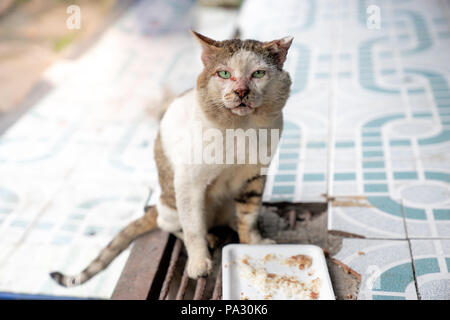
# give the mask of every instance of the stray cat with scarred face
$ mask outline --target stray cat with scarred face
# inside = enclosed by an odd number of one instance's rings
[[[289,96],[291,83],[289,74],[282,69],[293,38],[288,37],[268,42],[235,39],[222,41],[216,41],[197,33],[192,32],[203,48],[201,58],[204,68],[198,77],[196,87],[184,93],[173,101],[163,116],[155,143],[154,151],[161,189],[161,195],[156,206],[147,211],[145,215],[131,223],[118,234],[89,266],[76,276],[66,276],[56,271],[50,276],[63,286],[71,286],[84,283],[102,270],[137,237],[157,227],[174,234],[183,239],[188,254],[187,271],[190,278],[197,278],[209,274],[213,268],[208,248],[208,230],[215,226],[228,225],[237,231],[241,243],[255,244],[260,243],[274,243],[269,239],[263,239],[257,228],[257,220],[266,178],[261,173],[264,163],[193,163],[186,158],[186,145],[193,143],[190,139],[200,127],[202,131],[213,129],[226,135],[226,130],[246,130],[251,129],[282,130],[282,110]],[[225,153],[236,150],[234,145],[224,147]],[[274,149],[269,136],[270,158]]]

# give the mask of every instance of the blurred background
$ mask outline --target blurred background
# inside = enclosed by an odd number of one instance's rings
[[[83,28],[71,30],[66,27],[67,7],[74,2],[66,1],[25,1],[3,0],[0,6],[1,26],[1,53],[2,59],[1,68],[1,104],[0,109],[2,113],[10,111],[21,102],[27,93],[40,78],[45,69],[54,62],[68,55],[67,51],[79,47],[81,43],[86,42],[101,31],[107,21],[118,7],[117,1],[76,1],[77,5],[83,6]]]
[[[266,203],[319,203],[327,208],[325,223],[333,245],[332,257],[358,274],[358,288],[350,298],[367,299],[450,299],[450,65],[450,1],[446,0],[317,0],[97,0],[0,0],[0,298],[10,299],[29,297],[110,298],[129,254],[127,249],[105,272],[82,286],[68,289],[57,286],[48,276],[49,271],[59,270],[69,274],[83,269],[124,225],[142,214],[145,205],[154,203],[160,191],[152,152],[161,109],[171,97],[193,87],[201,69],[200,48],[188,30],[193,29],[218,41],[238,37],[267,41],[290,35],[295,37],[285,65],[293,81],[290,98],[284,110],[285,128],[278,156],[272,163],[264,195]],[[279,242],[288,242],[281,232],[273,231]],[[299,229],[288,236],[292,243],[303,230]]]

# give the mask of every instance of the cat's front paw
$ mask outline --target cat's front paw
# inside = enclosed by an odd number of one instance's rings
[[[212,269],[212,260],[206,257],[204,258],[200,258],[188,259],[188,266],[187,268],[188,276],[193,279],[196,279],[203,276],[206,276],[211,273]]]

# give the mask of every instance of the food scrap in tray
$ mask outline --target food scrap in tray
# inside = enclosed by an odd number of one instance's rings
[[[245,279],[254,287],[261,291],[265,299],[272,299],[276,294],[280,294],[289,299],[314,300],[319,298],[321,282],[320,278],[314,276],[314,270],[310,269],[312,262],[312,258],[306,255],[296,255],[288,257],[283,257],[273,254],[269,254],[261,259],[254,259],[247,255],[240,260],[239,267],[241,277]],[[290,267],[294,267],[301,272],[305,272],[304,277],[305,281],[301,281],[296,275],[281,274],[272,272],[268,272],[265,265],[268,262],[277,262],[281,265],[286,265]],[[243,293],[240,294],[242,299]],[[249,297],[245,296],[246,300]]]
[[[306,255],[295,255],[285,259],[284,263],[290,266],[296,266],[301,270],[303,270],[310,267],[312,263],[312,258]]]

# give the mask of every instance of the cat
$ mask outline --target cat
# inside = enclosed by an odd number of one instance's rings
[[[241,244],[275,243],[261,236],[257,228],[257,220],[266,178],[261,170],[264,164],[259,161],[255,163],[193,163],[187,159],[186,145],[193,145],[189,140],[200,126],[202,132],[210,128],[224,134],[226,130],[273,129],[281,131],[283,121],[282,110],[290,94],[291,81],[289,73],[282,69],[293,39],[289,37],[267,42],[237,39],[217,41],[192,31],[202,48],[201,59],[204,67],[197,79],[196,87],[177,97],[170,105],[162,117],[154,148],[154,153],[161,190],[161,195],[156,205],[146,212],[144,216],[132,222],[118,234],[89,266],[76,276],[66,276],[59,272],[52,272],[50,276],[62,286],[72,286],[82,284],[101,271],[137,237],[157,227],[175,235],[183,240],[188,254],[187,271],[189,277],[195,279],[209,274],[213,268],[208,248],[208,230],[214,226],[227,225],[237,231]],[[269,138],[270,159],[277,142],[272,143]],[[237,151],[233,145],[225,147],[226,152]]]

